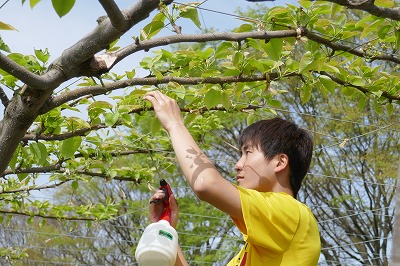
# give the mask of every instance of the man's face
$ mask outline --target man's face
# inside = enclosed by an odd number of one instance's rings
[[[263,152],[262,152],[255,146],[246,144],[242,147],[241,151],[242,153],[241,157],[234,167],[237,173],[237,179],[238,185],[245,188],[252,189],[262,192],[267,192],[271,191],[276,182],[275,167],[275,157],[268,161],[265,157]]]

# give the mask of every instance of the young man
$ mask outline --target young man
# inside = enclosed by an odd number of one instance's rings
[[[267,266],[285,265],[289,266],[298,265],[304,266],[317,265],[321,246],[317,222],[308,207],[295,199],[302,181],[308,170],[311,161],[313,145],[311,138],[307,132],[291,122],[278,118],[260,121],[245,129],[240,139],[241,157],[234,167],[237,173],[237,186],[232,184],[222,177],[213,164],[201,151],[184,124],[177,102],[159,91],[153,91],[146,94],[145,99],[151,102],[160,122],[169,134],[179,163],[188,182],[199,199],[207,202],[221,210],[229,215],[243,235],[245,244],[240,252],[227,265],[232,266]],[[180,249],[176,265],[187,265]],[[171,202],[177,222],[177,205],[174,197]],[[160,190],[151,199],[162,198]],[[149,210],[156,216],[155,206]]]

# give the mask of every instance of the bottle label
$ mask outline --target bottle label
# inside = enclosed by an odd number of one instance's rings
[[[173,236],[172,234],[168,232],[163,230],[159,230],[159,235],[162,236],[163,236],[171,240],[171,241],[173,240]]]

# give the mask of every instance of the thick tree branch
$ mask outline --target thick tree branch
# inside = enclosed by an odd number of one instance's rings
[[[134,5],[123,11],[126,17],[129,18],[128,26],[125,31],[115,29],[108,18],[101,20],[96,28],[70,48],[64,50],[63,54],[52,63],[47,73],[40,77],[30,73],[21,67],[0,52],[0,67],[16,77],[26,84],[21,94],[15,95],[8,105],[5,111],[4,119],[0,121],[0,174],[5,170],[16,148],[28,129],[36,118],[44,102],[49,99],[54,89],[56,88],[64,81],[77,76],[91,73],[91,68],[90,64],[91,60],[95,54],[108,47],[110,43],[122,36],[129,28],[148,17],[151,12],[159,7],[160,0],[137,0]],[[165,0],[164,3],[169,4],[173,0]]]
[[[117,5],[114,0],[99,0],[100,4],[102,5],[108,16],[114,28],[120,31],[124,31],[129,25],[128,21]]]
[[[338,4],[342,6],[344,6],[350,9],[354,9],[366,11],[367,12],[378,17],[386,18],[394,20],[400,21],[400,9],[379,7],[374,4],[374,0],[323,0],[330,2]]]
[[[30,86],[34,87],[38,89],[42,89],[47,88],[47,78],[48,74],[44,76],[37,75],[31,72],[24,67],[18,64],[5,55],[1,52],[0,53],[0,68],[10,74],[22,81],[24,83]]]
[[[363,50],[359,50],[356,48],[349,46],[336,43],[329,39],[324,38],[310,31],[304,27],[303,29],[302,27],[303,36],[307,37],[307,38],[316,42],[324,45],[330,48],[335,51],[342,51],[361,57],[365,58],[371,61],[378,60],[388,61],[393,63],[400,64],[400,58],[396,57],[393,55],[384,55],[370,56],[365,52]]]

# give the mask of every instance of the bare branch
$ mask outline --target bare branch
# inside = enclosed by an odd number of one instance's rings
[[[102,5],[115,29],[122,31],[127,28],[128,24],[128,21],[123,14],[116,3],[112,0],[99,0],[100,4]]]
[[[342,6],[344,6],[350,9],[354,9],[366,11],[367,12],[378,17],[387,18],[395,20],[400,21],[400,9],[379,7],[374,4],[374,0],[323,0],[330,2],[338,4]]]
[[[5,92],[1,86],[0,87],[0,97],[1,101],[5,108],[7,108],[9,101],[9,100]]]

